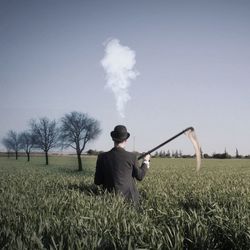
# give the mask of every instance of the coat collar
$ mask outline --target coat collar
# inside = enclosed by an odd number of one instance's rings
[[[121,147],[113,147],[111,151],[125,151],[125,149]]]

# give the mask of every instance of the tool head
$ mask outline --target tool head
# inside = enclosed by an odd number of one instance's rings
[[[201,151],[199,143],[193,127],[190,127],[190,128],[186,130],[185,135],[189,138],[192,143],[195,150],[197,164],[196,169],[198,171],[200,170],[201,160]]]
[[[193,127],[189,127],[184,131],[190,131],[188,130],[193,131],[194,131],[194,128]]]

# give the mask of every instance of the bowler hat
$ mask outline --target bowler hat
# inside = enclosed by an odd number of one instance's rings
[[[115,130],[110,133],[110,134],[113,140],[113,141],[117,142],[121,142],[129,138],[130,134],[130,133],[127,132],[127,128],[123,125],[118,125],[113,129]]]

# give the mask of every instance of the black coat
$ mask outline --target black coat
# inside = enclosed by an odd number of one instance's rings
[[[137,204],[139,200],[139,194],[135,184],[135,179],[141,181],[144,177],[146,173],[147,169],[147,165],[143,164],[139,168],[139,164],[135,154],[126,151],[122,148],[118,147],[114,147],[113,149],[108,152],[99,154],[97,159],[95,177],[94,182],[98,185],[103,185],[104,189],[111,191],[115,191],[116,193],[120,193],[124,196],[126,200],[130,200]]]

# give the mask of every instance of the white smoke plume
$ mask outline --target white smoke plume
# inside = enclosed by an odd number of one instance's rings
[[[123,118],[125,117],[125,106],[130,98],[130,96],[128,92],[128,88],[132,79],[133,80],[140,74],[134,68],[136,63],[135,56],[135,52],[128,47],[121,45],[119,39],[113,39],[108,41],[105,45],[105,53],[104,57],[101,61],[101,65],[102,65],[106,73],[106,82],[107,80],[106,86],[111,89],[115,96],[117,110],[120,116]]]

